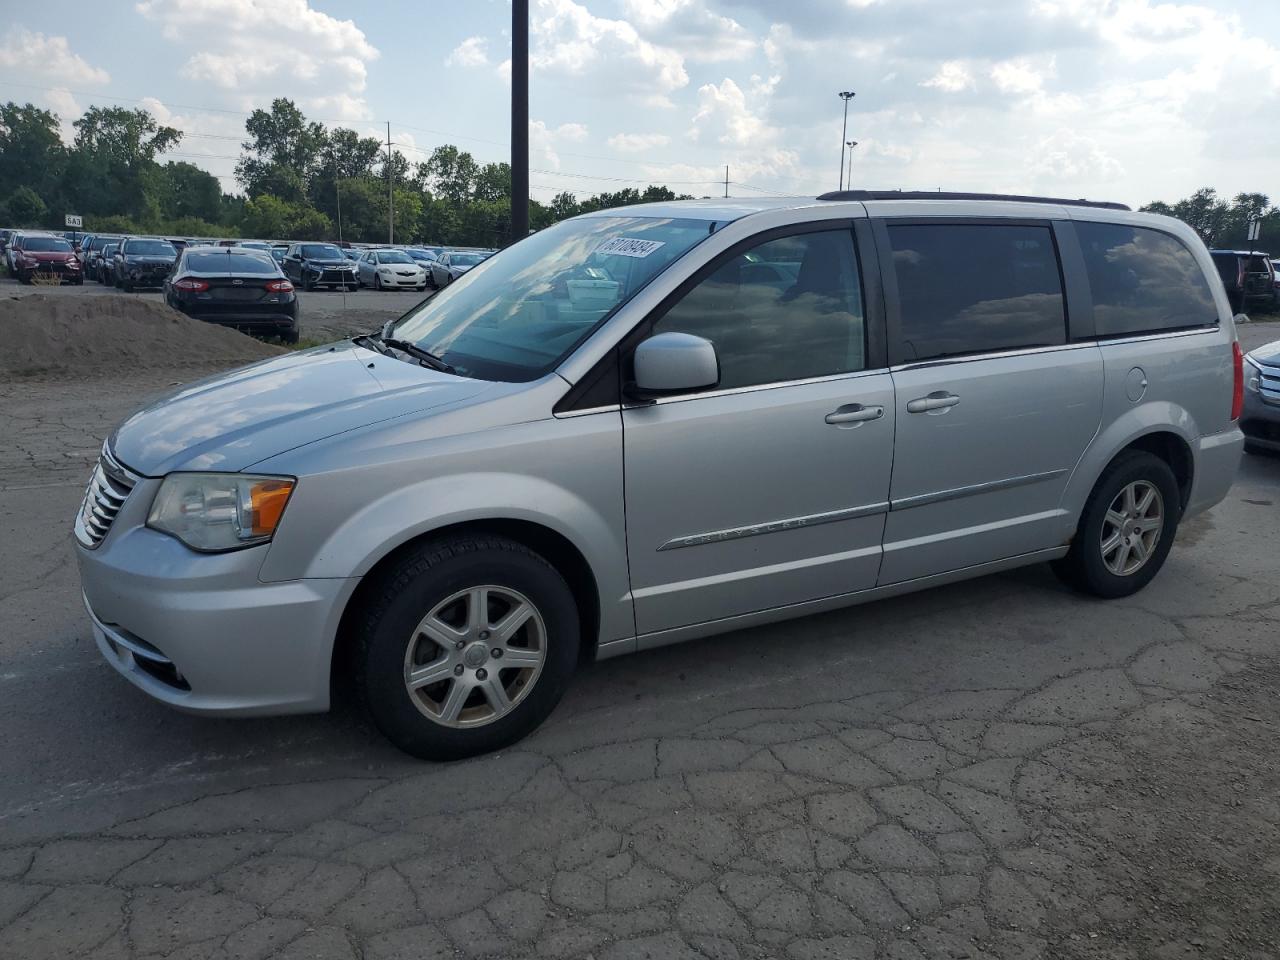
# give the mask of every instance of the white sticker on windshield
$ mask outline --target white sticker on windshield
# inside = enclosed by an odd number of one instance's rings
[[[644,258],[650,255],[663,246],[666,242],[622,237],[617,237],[604,242],[596,249],[595,253],[617,255],[635,258]]]

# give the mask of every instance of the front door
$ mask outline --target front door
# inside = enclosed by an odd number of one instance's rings
[[[897,406],[897,434],[880,585],[892,584],[1064,545],[1073,528],[1061,501],[1070,476],[1100,425],[1104,370],[1096,343],[1067,343],[1065,301],[1051,225],[1042,222],[918,223],[889,221],[878,234],[891,257],[893,275],[886,280],[890,349]]]
[[[717,388],[624,409],[625,490],[629,564],[638,632],[643,635],[873,587],[878,572],[892,458],[895,414],[892,380],[885,369],[867,370],[866,315],[852,231],[846,226],[768,238],[724,254],[692,289],[653,323],[652,332],[683,332],[705,337],[716,346],[722,375]]]

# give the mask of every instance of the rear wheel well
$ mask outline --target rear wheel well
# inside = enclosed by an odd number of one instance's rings
[[[1120,453],[1130,450],[1142,450],[1160,458],[1170,467],[1178,484],[1181,502],[1180,507],[1185,509],[1190,499],[1194,474],[1194,462],[1190,447],[1182,438],[1172,432],[1161,431],[1141,436],[1129,443]]]
[[[594,575],[584,556],[569,540],[550,528],[528,521],[504,519],[491,519],[461,523],[439,528],[420,535],[396,547],[380,559],[364,576],[344,609],[335,640],[331,661],[330,686],[333,694],[338,695],[350,679],[356,675],[353,660],[357,645],[354,641],[354,628],[367,597],[386,571],[424,542],[444,536],[464,534],[485,534],[501,536],[523,544],[546,559],[564,578],[574,597],[581,627],[580,659],[587,662],[594,657],[599,631],[600,607],[598,590]]]

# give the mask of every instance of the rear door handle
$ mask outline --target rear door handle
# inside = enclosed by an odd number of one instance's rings
[[[911,400],[907,403],[906,408],[909,413],[923,413],[948,408],[959,404],[961,397],[942,391],[936,391],[924,397]]]
[[[884,413],[883,406],[865,406],[855,403],[841,406],[836,410],[826,415],[825,422],[834,425],[857,424],[863,422],[876,420],[882,417]]]

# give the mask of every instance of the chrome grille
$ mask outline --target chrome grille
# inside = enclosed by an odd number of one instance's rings
[[[92,548],[98,546],[105,537],[120,508],[136,484],[138,478],[116,461],[104,444],[103,451],[90,479],[75,527],[76,538],[86,546]]]

